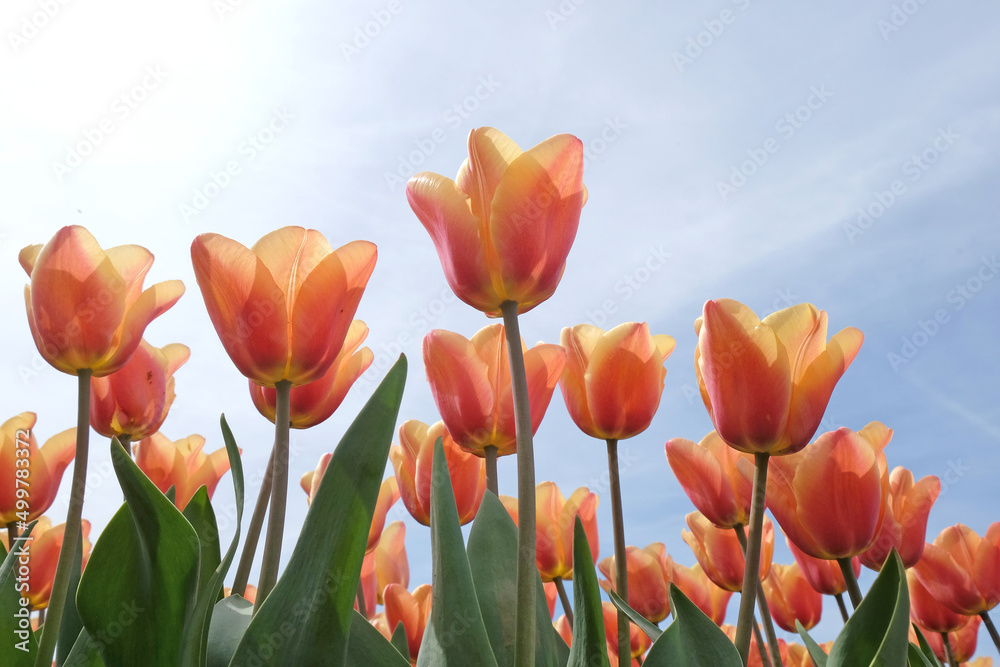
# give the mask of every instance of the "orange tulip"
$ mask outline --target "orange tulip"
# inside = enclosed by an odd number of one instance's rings
[[[373,553],[376,576],[376,595],[378,604],[383,604],[383,592],[386,586],[392,583],[402,585],[405,589],[409,584],[409,572],[408,561],[404,543],[405,537],[405,524],[399,520],[386,526]]]
[[[428,379],[435,402],[449,432],[462,449],[485,457],[485,446],[496,446],[498,457],[516,452],[514,410],[507,347],[503,324],[496,324],[483,328],[469,340],[459,334],[436,329],[424,337],[423,356]],[[538,429],[565,363],[565,352],[559,345],[539,344],[529,350],[522,339],[533,434]]]
[[[978,635],[982,619],[978,617],[962,617],[966,621],[958,629],[948,632],[949,643],[955,660],[955,664],[965,664],[976,651]],[[921,631],[929,646],[939,660],[945,665],[946,657],[941,633],[921,626]],[[912,625],[909,633],[910,641],[917,643],[918,639]],[[919,622],[915,621],[919,627]]]
[[[696,319],[695,330],[699,338],[695,356],[695,366],[703,400],[717,431],[730,446],[747,453],[792,454],[806,446],[818,427],[834,387],[859,350],[864,336],[855,328],[846,328],[827,341],[827,315],[810,304],[801,304],[773,313],[762,321],[747,307],[736,300],[706,301],[703,317]]]
[[[543,582],[543,588],[546,598],[546,600],[550,614],[550,619],[554,614],[558,594],[558,590],[556,584],[553,582]]]
[[[429,426],[418,420],[408,420],[399,428],[399,445],[392,447],[390,454],[403,503],[414,518],[424,525],[430,525],[430,511],[433,451],[436,440],[441,437],[461,524],[465,524],[474,520],[486,488],[486,474],[485,461],[461,449],[450,435],[441,421]]]
[[[280,380],[300,385],[320,379],[335,361],[341,349],[376,261],[376,246],[366,241],[356,241],[334,250],[320,232],[299,227],[285,227],[265,235],[250,249],[237,242],[217,234],[202,234],[192,243],[191,252],[195,272],[209,315],[226,351],[241,373],[258,384],[272,388]]]
[[[721,588],[709,579],[700,565],[696,563],[690,568],[674,562],[672,570],[672,582],[697,606],[718,625],[722,625],[725,619],[728,604],[733,592]]]
[[[780,627],[789,632],[798,632],[794,622],[798,621],[808,630],[814,627],[820,620],[823,604],[822,595],[813,589],[803,575],[800,567],[794,563],[790,565],[773,564],[767,578],[761,582],[769,607],[772,618]]]
[[[199,435],[192,435],[173,442],[159,432],[132,444],[136,465],[141,469],[160,491],[165,493],[171,486],[175,487],[175,505],[182,511],[200,486],[206,486],[210,498],[222,476],[230,469],[227,452],[224,447],[210,454],[203,453],[205,438]]]
[[[398,584],[389,584],[384,591],[385,607],[385,612],[391,636],[398,624],[402,621],[404,627],[409,649],[411,663],[415,664],[419,651],[426,624],[429,618],[432,600],[432,585],[424,584],[419,586],[411,593],[404,587]]]
[[[618,610],[611,602],[603,601],[602,608],[609,655],[613,653],[615,657],[619,658],[621,653],[618,641]],[[652,641],[638,626],[630,623],[630,659],[641,656],[652,646]]]
[[[983,656],[985,657],[979,657],[974,660],[967,662],[962,664],[961,667],[993,667],[993,662],[992,658]]]
[[[568,646],[572,646],[572,626],[569,622],[565,614],[562,614],[553,624],[556,630]]]
[[[364,596],[366,617],[371,620],[374,616],[379,596],[377,576],[374,552],[369,552],[364,557],[359,579],[359,587]],[[355,597],[354,604],[354,609],[360,613],[357,597]]]
[[[682,538],[688,544],[705,573],[717,586],[733,592],[741,591],[745,566],[745,561],[739,539],[734,530],[717,528],[700,512],[692,512],[686,516],[687,525],[692,531],[682,531]],[[765,517],[763,527],[760,558],[759,573],[761,580],[766,579],[770,569],[774,545],[774,527],[769,518]]]
[[[65,523],[53,527],[48,517],[40,517],[30,536],[30,561],[28,575],[27,588],[24,592],[30,603],[32,610],[44,609],[48,606],[56,571],[57,562],[64,538]],[[87,565],[92,545],[89,540],[90,523],[84,519],[81,523],[83,558],[83,568]]]
[[[5,524],[17,521],[30,521],[40,516],[48,510],[55,498],[64,471],[75,455],[76,429],[72,428],[51,437],[42,448],[38,447],[34,429],[37,417],[34,412],[24,412],[5,421],[0,428],[0,477],[5,481],[0,486],[0,523]],[[18,497],[17,488],[25,489],[22,493],[25,497]],[[22,480],[24,485],[17,483],[16,479]]]
[[[928,476],[915,483],[912,472],[902,467],[896,467],[889,476],[890,490],[887,500],[885,519],[876,541],[860,557],[862,564],[878,572],[893,548],[897,550],[906,568],[912,568],[921,558],[925,542],[926,526],[930,509],[938,497],[941,485],[937,476]]]
[[[91,397],[90,424],[97,432],[106,437],[127,436],[131,439],[140,440],[158,431],[166,417],[175,397],[174,389],[175,381],[173,375],[179,367],[186,362],[190,354],[189,348],[181,344],[170,344],[160,348],[154,347],[143,339],[126,365],[112,374],[91,380]]]
[[[371,365],[374,357],[372,351],[366,347],[358,349],[367,336],[369,330],[362,320],[353,320],[340,351],[327,371],[319,378],[306,384],[293,387],[290,392],[290,427],[304,429],[320,424],[331,416],[340,405],[355,382]],[[260,413],[273,424],[276,412],[276,390],[271,387],[266,387],[249,380],[249,387],[252,401]]]
[[[653,543],[642,549],[631,545],[626,548],[626,562],[628,583],[628,605],[653,623],[661,622],[670,613],[669,588],[673,567],[671,558],[666,554],[664,543]],[[599,583],[604,590],[618,590],[615,556],[610,556],[599,562],[599,571],[607,578]]]
[[[749,647],[749,659],[746,667],[767,667],[763,661],[756,641],[756,637],[752,635]],[[788,657],[788,645],[784,640],[779,638],[778,641],[779,653],[783,664],[787,666],[792,664]],[[721,627],[726,634],[735,644],[736,626],[726,624]],[[768,653],[768,648],[765,644],[764,651]],[[827,646],[825,651],[829,652],[830,646]],[[811,660],[807,665],[812,665]]]
[[[799,549],[791,540],[786,538],[786,542],[798,565],[802,574],[813,589],[824,595],[837,595],[845,593],[847,589],[843,574],[837,561],[812,557]],[[861,565],[859,560],[856,556],[852,561],[852,568],[856,578],[860,573]]]
[[[144,331],[151,321],[170,308],[184,292],[183,282],[175,280],[159,283],[143,291],[142,283],[153,262],[153,254],[136,244],[103,250],[89,231],[79,226],[62,227],[46,245],[26,246],[19,254],[19,262],[32,280],[25,293],[29,326],[40,354],[49,364],[66,373],[76,375],[78,370],[91,369],[95,377],[107,376],[123,367],[138,347]]]
[[[917,577],[935,599],[956,613],[972,616],[991,609],[1000,602],[1000,521],[991,525],[982,539],[968,526],[960,524],[946,528],[938,535],[933,544],[925,544],[923,556],[913,569]]]
[[[752,483],[738,471],[737,462],[740,458],[748,458],[727,445],[714,429],[697,444],[682,438],[676,438],[665,443],[666,455],[670,466],[685,492],[700,512],[719,528],[732,528],[737,525],[748,525],[751,505]]]
[[[658,407],[664,385],[666,370],[663,365],[675,347],[675,339],[666,335],[651,335],[647,324],[631,322],[620,325],[606,332],[596,326],[585,324],[564,328],[561,334],[561,344],[567,350],[566,364],[560,379],[560,386],[569,413],[576,425],[588,435],[601,439],[625,439],[639,434],[648,427]]]
[[[371,524],[369,530],[366,553],[372,552],[378,544],[382,534],[388,512],[400,497],[399,490],[395,476],[386,479],[381,483]],[[307,501],[310,505],[318,490],[325,472],[332,458],[332,452],[322,455],[315,470],[307,472],[300,478],[300,485],[307,495]]]
[[[369,619],[370,623],[382,634],[385,639],[391,641],[392,633],[388,625],[388,621],[384,611],[375,614]]]
[[[801,452],[771,460],[767,491],[767,505],[790,540],[804,552],[816,558],[836,559],[860,555],[876,540],[884,520],[889,486],[887,463],[883,450],[892,437],[892,431],[879,422],[872,422],[858,432],[845,428],[823,434],[811,445]]]
[[[554,136],[525,152],[499,130],[487,127],[472,130],[468,138],[469,157],[462,165],[455,180],[430,172],[417,173],[407,184],[406,191],[410,206],[432,238],[448,283],[458,298],[491,317],[500,317],[502,302],[515,301],[521,314],[549,298],[559,284],[587,194],[582,182],[583,164],[582,142],[567,133]]]
[[[924,634],[932,633],[953,632],[966,625],[969,620],[968,616],[954,612],[936,600],[918,578],[915,571],[911,569],[906,573],[910,600],[910,616],[913,621],[924,629]]]
[[[787,657],[783,656],[784,665],[787,667],[813,667],[814,664],[806,648],[802,645],[789,643],[787,646]]]

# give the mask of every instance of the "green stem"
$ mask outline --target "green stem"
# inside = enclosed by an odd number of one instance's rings
[[[132,438],[132,434],[123,434],[118,436],[117,436],[120,444],[126,453],[131,457],[133,456],[131,446]]]
[[[519,667],[534,667],[536,625],[535,610],[536,582],[538,577],[536,562],[536,523],[535,476],[531,419],[525,367],[517,316],[517,302],[506,301],[501,304],[511,373],[517,450],[518,486],[518,524],[517,605],[515,639],[515,664]]]
[[[362,582],[363,581],[359,580],[356,596],[359,614],[367,620],[369,617]]]
[[[552,580],[555,583],[566,618],[571,627],[574,625],[574,617],[568,596],[563,581],[561,577],[557,577]]]
[[[9,552],[13,545],[19,534],[16,521],[12,521],[6,524],[6,528],[8,535],[8,543],[7,548]]]
[[[784,667],[780,655],[780,650],[765,594],[758,578],[757,593],[757,600],[764,626],[764,632],[766,636],[771,655],[771,662],[774,667]],[[743,524],[737,524],[734,528],[745,556],[747,545],[747,539],[745,530]]]
[[[862,596],[858,582],[853,570],[851,558],[840,558],[836,560],[840,566],[848,591],[852,603],[852,607],[856,610],[862,600]]]
[[[942,632],[941,634],[946,661],[947,665],[950,667],[959,667],[954,657],[948,633]]]
[[[232,588],[232,593],[245,597],[245,592],[260,536],[264,518],[270,498],[273,480],[274,447],[272,446],[264,477],[259,492],[253,514],[249,524],[243,550]]]
[[[849,614],[844,601],[842,592],[835,595],[835,596],[843,621],[846,624],[849,619]]]
[[[485,448],[486,473],[487,489],[492,492],[495,496],[498,496],[497,451],[497,447],[488,444]]]
[[[762,664],[765,667],[772,667],[767,648],[761,633],[760,627],[755,618],[752,625],[753,635],[757,645]]]
[[[1000,650],[1000,635],[997,630],[997,629],[989,616],[987,611],[984,611],[979,614],[991,637],[999,652]]]
[[[735,643],[745,666],[748,662],[750,641],[754,619],[755,598],[759,574],[760,549],[762,538],[768,461],[769,453],[755,453],[755,472],[751,508],[749,540],[745,557],[745,566]]]
[[[620,475],[617,450],[617,439],[608,438],[607,443],[608,459],[614,539],[616,592],[623,600],[628,601],[627,551],[624,534],[623,513],[621,495]],[[618,646],[630,647],[630,619],[623,611],[617,610],[618,626]]]
[[[277,581],[281,552],[287,496],[290,414],[290,399],[291,381],[283,380],[276,383],[276,404],[274,458],[272,468],[272,489],[268,522],[257,595],[254,609],[255,613],[264,602]]]
[[[76,448],[70,498],[65,525],[63,542],[60,552],[48,608],[48,619],[42,631],[35,663],[35,667],[51,667],[66,601],[74,558],[81,535],[81,522],[86,483],[90,428],[90,381],[92,374],[91,369],[80,369],[78,373],[78,400]]]
[[[46,609],[42,609],[38,611],[38,623],[40,628],[44,624],[46,616]]]

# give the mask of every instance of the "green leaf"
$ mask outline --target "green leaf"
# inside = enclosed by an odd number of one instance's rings
[[[3,551],[3,562],[0,566],[0,632],[3,638],[0,642],[0,664],[12,667],[31,666],[34,662],[37,645],[30,623],[30,612],[20,604],[21,594],[15,589],[19,556],[27,543],[27,552],[30,558],[30,543],[27,539],[35,525],[34,520],[15,541],[9,553]],[[18,616],[25,612],[27,616]]]
[[[199,579],[198,586],[200,593],[208,584],[221,561],[218,530],[214,512],[211,506],[206,486],[201,486],[195,493],[185,508],[182,513],[195,530],[200,554]]]
[[[409,648],[408,639],[405,632],[405,628],[401,622],[399,622],[392,634],[391,643],[394,647],[408,662],[409,660]]]
[[[923,654],[918,646],[910,642],[908,646],[908,663],[909,667],[940,667],[940,663],[936,666]]]
[[[85,628],[81,628],[78,636],[67,656],[63,667],[105,667],[105,663],[101,657],[99,644],[88,634]]]
[[[406,375],[406,358],[401,356],[352,424],[336,449],[308,512],[298,540],[287,566],[268,597],[256,612],[231,662],[232,666],[325,665],[335,667],[345,664],[355,596],[379,488],[385,469]]]
[[[932,667],[942,667],[941,663],[927,641],[921,629],[913,622],[912,626],[917,636],[919,649]]]
[[[239,595],[232,595],[224,598],[215,604],[208,633],[207,658],[206,663],[208,667],[225,667],[230,664],[232,658],[246,630],[249,626],[253,615],[253,604]]]
[[[78,589],[82,571],[82,554],[83,544],[82,529],[77,540],[77,545],[72,568],[70,572],[66,599],[59,631],[55,658],[57,666],[62,667],[71,650],[77,641],[80,634],[83,629],[83,623],[76,606],[76,593]]]
[[[382,667],[409,667],[409,660],[403,657],[395,646],[384,638],[381,633],[362,616],[355,611],[352,616],[351,623],[351,628],[347,650],[347,664],[360,667],[368,665]]]
[[[795,621],[797,631],[801,638],[808,652],[816,667],[826,667],[828,656],[823,650],[808,633],[798,620]]]
[[[458,514],[441,438],[435,442],[432,463],[431,510],[432,578],[434,583],[430,616],[426,625],[417,661],[417,667],[464,667],[470,665],[488,667],[497,665],[483,620],[459,522]]]
[[[94,548],[78,589],[77,606],[87,632],[100,646],[104,661],[112,665],[142,665],[146,667],[176,667],[179,660],[184,629],[194,608],[198,583],[199,551],[197,533],[176,508],[139,469],[114,438],[111,444],[111,457],[127,503],[111,519]]]
[[[662,633],[661,629],[629,606],[619,595],[613,591],[608,591],[609,596],[612,603],[618,609],[626,613],[629,617],[651,640],[655,641]]]
[[[556,649],[558,658],[557,664],[561,667],[566,667],[569,661],[570,649],[563,638],[553,627],[554,640],[556,645]]]
[[[573,640],[567,662],[567,667],[609,667],[606,645],[606,638],[600,590],[588,541],[579,516],[576,516],[574,526],[574,547],[573,552],[574,574],[574,585],[573,589],[574,611]]]
[[[897,553],[893,551],[867,594],[846,624],[835,642],[828,659],[827,667],[856,667],[866,665],[882,667],[906,667],[908,656],[909,599],[904,567]]]
[[[669,592],[674,620],[653,644],[644,662],[644,667],[673,667],[677,665],[711,665],[715,667],[742,667],[742,660],[735,646],[725,633],[672,583],[669,588]]]

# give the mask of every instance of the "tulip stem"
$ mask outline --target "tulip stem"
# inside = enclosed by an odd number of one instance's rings
[[[280,562],[287,494],[290,415],[290,401],[291,381],[283,380],[276,383],[276,402],[274,459],[272,465],[272,488],[267,528],[257,595],[253,611],[258,611],[277,581]]]
[[[996,647],[1000,652],[1000,635],[997,630],[997,629],[986,611],[982,611],[980,615]]]
[[[132,451],[131,446],[132,438],[131,434],[122,434],[117,436],[120,444],[126,453],[132,458]]]
[[[772,667],[768,652],[758,623],[755,616],[753,623],[753,633],[762,663],[763,667]]]
[[[46,609],[39,609],[37,619],[40,628],[44,624],[46,616]]]
[[[487,489],[492,492],[495,496],[498,496],[497,455],[498,451],[496,446],[489,445],[484,448],[486,465],[486,475]]]
[[[761,616],[768,645],[771,655],[771,662],[774,667],[783,667],[776,635],[765,594],[758,578],[757,593],[757,602],[760,609]],[[745,556],[747,545],[747,539],[745,529],[742,524],[737,524],[734,528]]]
[[[358,611],[360,615],[367,619],[369,617],[362,583],[359,579],[356,596]]]
[[[749,661],[750,638],[754,621],[755,600],[759,573],[760,551],[762,538],[769,453],[755,453],[755,470],[751,506],[749,539],[745,556],[745,566],[735,643],[745,666]]]
[[[948,633],[942,632],[941,634],[945,656],[947,665],[950,667],[958,667],[958,663],[955,661]]]
[[[624,523],[621,495],[620,474],[618,460],[617,439],[609,438],[607,443],[610,489],[611,493],[612,513],[614,537],[616,593],[624,600],[628,602],[627,553],[624,532]],[[630,646],[630,619],[623,611],[618,610],[617,614],[618,624],[618,646]]]
[[[845,624],[849,619],[849,614],[844,601],[842,593],[836,593],[835,596],[842,618]]]
[[[12,521],[6,524],[6,528],[8,535],[8,552],[13,546],[14,542],[17,538],[19,534],[16,521]]]
[[[78,383],[78,402],[75,458],[70,497],[64,532],[64,539],[60,551],[48,609],[48,621],[43,627],[35,662],[35,667],[49,667],[52,663],[69,587],[71,572],[75,555],[81,535],[81,520],[86,484],[90,429],[90,381],[92,374],[91,369],[81,369],[77,371]]]
[[[515,639],[515,664],[521,667],[533,667],[535,654],[536,620],[535,616],[536,582],[538,577],[536,562],[536,522],[535,477],[531,418],[525,367],[517,316],[519,305],[511,300],[501,303],[511,375],[517,449],[518,487],[518,524],[517,605]]]
[[[863,598],[857,579],[853,571],[852,560],[850,557],[836,559],[841,569],[852,603],[852,607],[856,610]]]
[[[273,480],[274,447],[272,447],[265,474],[259,492],[253,514],[247,530],[246,538],[232,588],[232,593],[245,597],[245,592],[260,536],[264,518],[270,498]]]
[[[566,590],[563,581],[561,577],[556,577],[552,580],[555,583],[566,618],[572,628],[574,622],[574,616]]]

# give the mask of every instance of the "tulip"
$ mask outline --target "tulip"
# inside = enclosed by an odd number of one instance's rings
[[[376,576],[376,595],[378,604],[384,604],[383,593],[386,586],[393,583],[398,584],[406,588],[409,584],[409,572],[408,561],[404,543],[406,530],[404,522],[396,521],[386,526],[373,553]]]
[[[931,649],[939,660],[949,665],[965,664],[976,651],[978,635],[981,623],[981,619],[977,617],[965,617],[965,622],[959,629],[946,633],[948,637],[948,647],[951,653],[950,658],[945,649],[942,633],[932,631],[927,628],[921,627],[921,631]],[[917,643],[916,633],[911,626],[910,633],[910,641]]]
[[[324,375],[310,383],[293,387],[290,391],[290,428],[305,429],[318,425],[330,417],[340,405],[355,382],[373,363],[373,354],[369,347],[358,349],[367,336],[369,330],[362,320],[353,320],[342,348]],[[275,388],[262,386],[249,379],[249,387],[252,401],[260,413],[271,422],[275,422],[277,393]]]
[[[951,610],[936,600],[921,582],[913,569],[906,573],[910,600],[910,618],[925,631],[925,635],[929,634],[951,633],[965,626],[969,622],[969,617]]]
[[[962,523],[944,529],[931,544],[925,544],[923,557],[914,567],[916,576],[934,598],[956,613],[967,615],[978,615],[990,610],[1000,602],[1000,521],[991,525],[983,538]]]
[[[686,516],[687,525],[692,531],[682,531],[682,537],[692,550],[698,562],[710,580],[723,589],[734,592],[742,589],[745,566],[744,555],[737,535],[733,530],[717,528],[700,512],[692,512]],[[766,579],[770,569],[774,543],[774,528],[769,519],[765,519],[763,534],[763,552],[759,564],[759,576],[761,580]]]
[[[0,522],[5,525],[16,522],[30,522],[48,510],[55,498],[63,473],[75,454],[76,428],[69,429],[50,438],[42,448],[38,447],[34,429],[37,417],[34,412],[24,412],[5,421],[0,428],[0,474],[6,482],[0,485]],[[27,489],[27,497],[18,498],[17,488]],[[14,481],[22,480],[23,484]]]
[[[669,588],[673,567],[671,558],[665,553],[665,546],[661,543],[653,543],[644,548],[629,546],[626,550],[626,562],[629,581],[635,585],[629,587],[627,599],[629,606],[653,623],[659,623],[670,613]],[[605,590],[618,590],[618,570],[615,556],[604,558],[598,565],[600,572],[607,578],[600,583]]]
[[[749,646],[748,660],[745,667],[768,667],[772,664],[770,659],[767,658],[767,647],[762,645],[757,645],[758,638],[755,634],[751,639]],[[782,663],[787,667],[790,663],[788,657],[788,646],[785,641],[781,639],[777,640],[779,653]],[[737,628],[728,624],[720,627],[734,643],[736,642]],[[811,662],[806,664],[811,666]]]
[[[902,467],[895,467],[889,477],[890,489],[887,501],[885,519],[876,541],[860,557],[862,564],[878,572],[893,548],[897,549],[905,568],[911,568],[920,560],[924,548],[926,528],[929,512],[940,491],[941,485],[937,476],[928,476],[915,483],[912,472]]]
[[[723,624],[732,592],[718,586],[708,578],[701,566],[697,563],[691,567],[687,567],[674,562],[671,575],[672,582],[680,590],[697,606],[719,626]]]
[[[394,632],[398,624],[403,623],[409,649],[410,663],[415,664],[419,651],[426,624],[429,618],[432,600],[432,587],[427,584],[420,585],[411,593],[404,587],[398,584],[389,584],[383,592],[385,603],[385,612],[390,633]]]
[[[780,627],[789,632],[797,632],[795,621],[799,621],[806,630],[812,629],[820,620],[823,604],[822,595],[813,589],[803,575],[801,569],[797,564],[787,565],[773,564],[767,578],[762,580],[763,589],[768,601],[772,618]]]
[[[365,555],[360,573],[358,590],[353,608],[370,621],[375,613],[377,599],[379,595],[374,551]]]
[[[980,657],[963,664],[962,667],[993,667],[993,662],[992,658],[988,657]]]
[[[550,618],[554,616],[556,601],[558,598],[558,592],[556,584],[553,582],[543,582],[543,588],[545,595],[547,604],[550,614]]]
[[[91,379],[91,412],[90,423],[97,432],[109,438],[118,437],[126,448],[132,439],[141,440],[157,432],[165,419],[175,397],[174,389],[175,381],[173,375],[189,358],[190,351],[187,346],[180,344],[170,344],[160,348],[154,347],[143,339],[127,364],[113,374]]]
[[[56,573],[57,561],[64,542],[65,523],[53,527],[48,517],[40,517],[30,536],[30,564],[24,594],[33,610],[44,609],[48,607]],[[81,523],[82,537],[83,568],[87,565],[92,545],[89,540],[90,523],[84,519]]]
[[[433,448],[437,439],[442,438],[447,464],[461,524],[466,524],[474,519],[486,488],[485,464],[483,460],[461,449],[450,435],[441,421],[429,426],[417,420],[409,420],[399,428],[399,445],[392,447],[390,455],[402,500],[407,509],[416,520],[424,525],[430,526],[430,504]]]
[[[802,645],[789,643],[787,646],[787,656],[784,656],[784,663],[785,667],[813,667],[814,664],[808,650]]]
[[[840,567],[836,561],[812,557],[799,549],[791,540],[786,538],[786,542],[802,574],[813,589],[824,595],[838,596],[847,591],[847,585]],[[852,570],[855,577],[859,576],[861,567],[860,561],[856,556],[852,561]]]
[[[392,636],[392,632],[388,625],[387,617],[384,611],[375,614],[369,619],[370,623],[380,632],[387,641],[391,641]]]
[[[742,458],[748,458],[751,463],[753,458],[728,446],[714,429],[697,444],[682,438],[676,438],[667,442],[665,448],[669,465],[686,493],[698,510],[710,521],[719,528],[731,528],[749,523],[752,485],[738,470],[737,461]]]
[[[616,658],[620,658],[621,654],[620,649],[621,645],[618,641],[618,624],[617,609],[612,603],[605,601],[602,606],[606,637],[608,644],[609,655],[613,653]],[[629,645],[630,658],[635,658],[641,656],[648,650],[652,643],[651,639],[635,625],[630,625]]]
[[[203,453],[205,438],[199,435],[192,435],[173,442],[159,431],[132,445],[136,464],[161,492],[165,493],[172,485],[175,489],[175,505],[182,511],[198,489],[205,485],[210,499],[222,476],[229,470],[228,454],[224,447],[210,454]]]
[[[553,624],[556,630],[567,646],[572,646],[572,623],[570,623],[566,615],[564,614],[557,619]]]

